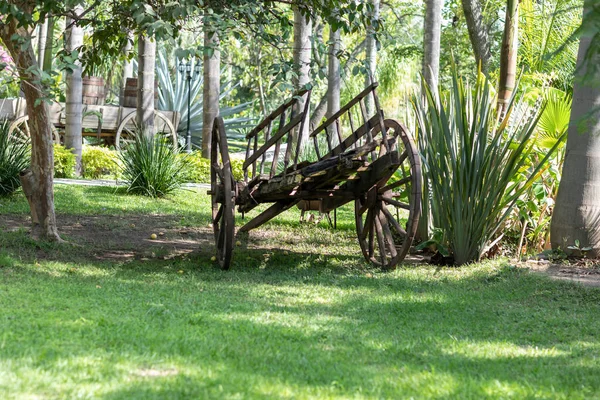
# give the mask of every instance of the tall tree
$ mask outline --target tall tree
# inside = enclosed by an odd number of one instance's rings
[[[127,79],[133,77],[133,63],[130,59],[130,55],[133,48],[133,44],[134,38],[133,34],[130,30],[127,35],[127,39],[125,44],[123,48],[123,57],[124,55],[123,67],[121,76],[120,93],[120,104],[123,104],[124,100],[124,93],[126,85]]]
[[[75,155],[76,159],[75,172],[76,176],[80,176],[82,172],[82,167],[81,163],[82,155],[82,93],[83,89],[82,82],[82,70],[81,63],[77,61],[70,72],[67,73],[66,88],[66,105],[65,109],[66,117],[64,143],[66,148],[70,149]],[[74,19],[67,18],[66,45],[66,49],[68,53],[75,51],[83,44],[83,30]],[[79,4],[73,8],[73,16],[79,16],[83,11],[83,7]]]
[[[296,90],[298,90],[310,83],[311,44],[310,35],[312,28],[312,23],[309,17],[302,12],[299,8],[293,6],[294,12],[294,41],[293,50],[294,72],[293,84]],[[298,133],[301,137],[301,143],[307,143],[309,128],[308,124],[304,124],[304,131]],[[305,98],[298,102],[299,109],[303,109]]]
[[[376,81],[377,51],[377,38],[376,34],[378,29],[380,8],[379,0],[368,0],[368,5],[369,9],[368,14],[368,22],[366,33],[365,66],[366,68],[365,87]],[[370,116],[373,112],[374,106],[372,96],[367,96],[366,103],[367,112]]]
[[[47,18],[47,24],[46,45],[44,50],[43,61],[43,69],[46,73],[52,70],[53,59],[54,35],[55,20],[50,13]]]
[[[330,26],[329,46],[328,53],[328,75],[327,98],[327,110],[326,117],[330,117],[340,109],[340,93],[341,87],[340,64],[338,56],[340,49],[340,34],[339,30],[335,30]]]
[[[518,33],[519,11],[519,0],[507,0],[504,29],[502,40],[500,59],[498,102],[498,107],[501,114],[512,95],[516,84],[517,57],[518,45]]]
[[[484,23],[481,4],[481,0],[462,0],[462,6],[469,35],[476,61],[481,65],[482,72],[487,75],[489,71],[489,66],[491,55],[488,30]]]
[[[38,25],[38,64],[40,69],[43,69],[44,56],[47,43],[48,24],[48,20],[46,18],[42,23]]]
[[[442,8],[443,0],[426,0],[425,8],[424,29],[424,37],[423,39],[424,51],[422,67],[422,73],[426,83],[432,88],[437,87],[439,76],[440,52],[440,47],[442,12]]]
[[[588,256],[593,257],[600,257],[600,106],[600,69],[596,66],[600,65],[600,54],[593,51],[589,52],[593,38],[600,41],[600,32],[597,25],[590,24],[593,29],[584,31],[580,42],[577,63],[577,75],[573,91],[573,102],[562,174],[551,223],[551,242],[553,248],[567,251],[567,247],[575,245],[577,240],[581,247],[593,247]],[[584,26],[590,19],[591,2],[588,1],[588,12],[584,13]]]
[[[137,107],[137,124],[148,135],[153,134],[154,124],[154,104],[156,51],[156,43],[154,39],[142,32],[138,37],[138,76]]]
[[[218,34],[210,22],[205,16],[204,25],[204,44],[203,67],[204,82],[203,93],[203,116],[202,139],[202,155],[206,158],[210,158],[210,138],[213,126],[214,120],[219,113],[220,81],[220,59],[219,38]]]

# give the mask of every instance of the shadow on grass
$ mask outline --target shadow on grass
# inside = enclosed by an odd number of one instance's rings
[[[486,270],[441,270],[425,267],[388,274],[365,274],[318,262],[304,263],[305,254],[291,254],[284,269],[276,256],[266,260],[263,266],[222,272],[207,264],[198,267],[194,260],[134,262],[122,265],[36,267],[8,252],[3,258],[1,296],[20,299],[17,305],[4,302],[0,320],[9,333],[0,360],[16,363],[33,356],[32,366],[41,370],[68,373],[76,368],[78,359],[93,358],[93,367],[104,371],[114,364],[119,383],[104,392],[103,398],[158,398],[281,397],[325,396],[420,397],[500,397],[585,397],[598,392],[600,346],[598,342],[600,291],[586,290],[568,284],[556,283],[507,266]],[[249,257],[260,257],[260,252],[249,250]]]

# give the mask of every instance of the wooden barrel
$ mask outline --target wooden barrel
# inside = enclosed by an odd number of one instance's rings
[[[126,107],[137,108],[137,78],[127,78],[126,83],[123,94],[121,106]],[[158,106],[158,82],[155,78],[154,103],[155,108],[159,107]]]
[[[83,104],[90,105],[104,105],[105,101],[105,85],[103,77],[83,77],[82,80],[83,87],[82,92],[83,96],[82,100]]]

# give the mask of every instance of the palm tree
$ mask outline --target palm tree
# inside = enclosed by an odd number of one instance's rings
[[[597,26],[584,31],[580,42],[577,63],[577,74],[573,92],[573,102],[566,148],[566,152],[561,179],[551,224],[551,242],[554,249],[567,250],[568,246],[593,247],[588,255],[592,257],[600,257],[600,111],[600,70],[596,67],[600,62],[600,53],[588,54],[593,38],[597,41],[600,34]],[[584,27],[591,18],[591,12],[584,12]],[[587,1],[588,7],[592,2]]]

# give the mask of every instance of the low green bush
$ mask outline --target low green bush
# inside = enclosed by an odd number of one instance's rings
[[[95,146],[84,146],[82,153],[82,174],[85,179],[96,179],[103,178],[118,179],[121,175],[122,171],[122,167],[120,164],[118,153],[105,147]]]
[[[76,162],[76,158],[74,154],[63,146],[59,144],[54,144],[54,178],[73,178],[75,173],[74,170]]]
[[[183,172],[184,179],[186,182],[201,183],[210,183],[210,160],[202,157],[201,152],[194,152],[190,154],[180,154],[180,157],[187,159],[187,165]],[[243,168],[242,170],[243,160],[239,158],[231,158],[231,163],[233,175],[235,180],[243,180]]]
[[[133,142],[119,153],[119,157],[123,165],[123,177],[128,183],[128,192],[151,197],[164,197],[179,188],[184,181],[183,171],[188,163],[187,158],[180,156],[177,150],[173,150],[172,146],[160,137],[152,135],[146,135],[138,131]]]
[[[30,162],[29,147],[29,143],[25,142],[12,141],[9,135],[9,123],[3,120],[0,124],[0,196],[7,196],[15,192],[20,186],[19,173],[28,167]]]

